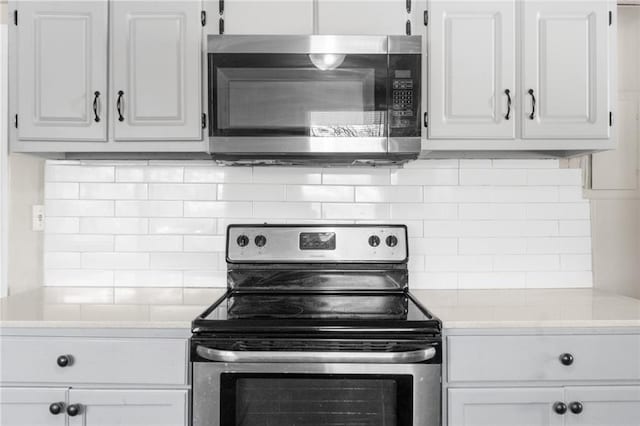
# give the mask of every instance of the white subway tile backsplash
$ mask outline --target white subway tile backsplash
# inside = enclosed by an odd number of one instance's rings
[[[458,169],[454,168],[436,168],[423,170],[417,169],[407,169],[391,170],[390,183],[393,185],[422,185],[426,186],[457,185],[458,183]]]
[[[79,199],[79,188],[80,184],[71,182],[51,182],[46,185],[45,190],[45,199]]]
[[[128,235],[119,235],[115,237],[115,252],[175,252],[183,250],[183,236],[163,235],[138,235],[134,236]]]
[[[149,254],[145,253],[83,253],[81,257],[82,269],[114,270],[118,270],[122,269],[126,270],[141,269],[148,269],[149,265]]]
[[[218,217],[251,217],[253,209],[251,202],[225,201],[184,201],[184,216],[187,217],[205,218]]]
[[[381,202],[404,203],[419,203],[423,201],[423,187],[419,186],[363,186],[355,188],[355,202]]]
[[[80,218],[79,233],[84,234],[147,234],[148,230],[148,225],[149,219],[145,218],[129,218],[111,217],[109,218],[91,217]]]
[[[45,285],[57,286],[176,287],[226,287],[225,237],[228,224],[278,223],[360,223],[367,224],[394,223],[408,225],[410,287],[447,289],[466,288],[583,287],[592,286],[589,202],[582,199],[581,172],[573,169],[560,169],[559,160],[418,160],[401,169],[365,168],[251,167],[225,167],[202,161],[82,162],[47,161],[45,176],[46,230],[45,235]]]
[[[286,185],[286,200],[295,202],[300,201],[333,202],[354,202],[354,187],[348,186],[314,185]],[[357,201],[364,201],[362,200],[356,200]]]
[[[151,200],[216,200],[217,196],[217,185],[213,184],[181,184],[171,183],[167,184],[161,183],[159,184],[150,184],[148,198]]]
[[[210,218],[151,218],[149,220],[149,234],[174,234],[178,235],[201,234],[215,234],[217,231],[217,220]]]
[[[246,184],[219,184],[217,195],[219,200],[246,201],[283,201],[285,198],[285,185]]]
[[[80,183],[80,199],[87,199],[108,200],[127,199],[135,199],[142,200],[147,198],[147,184],[109,183]]]
[[[115,200],[115,215],[122,217],[183,217],[183,201],[125,201]]]
[[[45,212],[48,217],[76,217],[114,216],[114,201],[98,200],[45,200]]]
[[[494,186],[502,186],[527,185],[527,171],[518,169],[460,169],[460,185],[471,186],[481,186],[485,185]]]

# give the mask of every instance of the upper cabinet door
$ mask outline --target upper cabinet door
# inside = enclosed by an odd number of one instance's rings
[[[410,19],[410,15],[407,9],[409,3],[411,8],[418,7],[417,0],[408,1],[404,0],[317,0],[317,33],[327,35],[406,35],[407,23]],[[411,33],[420,34],[421,29],[413,28]]]
[[[18,120],[17,136],[21,140],[83,140],[106,141],[107,51],[108,9],[106,0],[85,1],[62,1],[52,0],[44,2],[24,1],[18,3],[17,50],[17,61],[16,74],[17,90],[16,97]]]
[[[62,388],[15,388],[8,387],[4,388],[0,388],[0,424],[3,426],[66,426],[66,416],[63,411],[54,416],[50,411],[52,404],[59,404],[63,406],[66,402],[66,389]]]
[[[193,0],[171,2],[165,1],[144,1],[136,2],[112,1],[111,28],[111,60],[112,82],[110,94],[115,140],[198,140],[202,139],[201,118],[201,60],[202,28],[200,20],[201,3]]]
[[[313,33],[314,0],[224,0],[223,14],[224,24],[224,34],[303,34],[307,35]]]
[[[429,138],[514,138],[516,117],[515,104],[516,95],[515,84],[515,0],[495,2],[468,2],[434,1],[429,4],[430,21],[428,28],[430,41],[428,82],[429,100]]]
[[[638,425],[640,417],[640,386],[614,386],[612,387],[572,387],[566,388],[566,399],[569,409],[566,426],[596,426],[600,425],[615,426],[629,426]],[[582,409],[578,414],[573,414],[575,409]]]
[[[591,1],[523,1],[523,86],[520,95],[523,107],[521,111],[524,138],[609,138],[609,96],[609,10],[607,0]]]

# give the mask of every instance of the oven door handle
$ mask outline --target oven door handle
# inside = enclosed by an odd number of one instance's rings
[[[400,363],[404,364],[424,362],[434,358],[437,350],[433,347],[418,350],[401,352],[336,352],[278,351],[232,351],[209,348],[199,345],[196,349],[196,353],[203,358],[214,362],[261,363]]]

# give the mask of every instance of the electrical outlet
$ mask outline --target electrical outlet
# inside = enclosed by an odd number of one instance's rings
[[[44,227],[45,214],[43,205],[32,205],[32,231],[44,231],[45,225]]]

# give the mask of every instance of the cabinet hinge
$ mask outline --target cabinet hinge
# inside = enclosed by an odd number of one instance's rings
[[[15,114],[15,120],[14,124],[16,129],[18,128],[18,114]]]
[[[428,26],[428,19],[429,21],[428,14],[428,10],[425,10],[423,16],[423,21],[425,26]]]
[[[18,25],[18,10],[14,10],[13,17],[15,27],[16,26]]]
[[[219,15],[223,15],[224,13],[224,0],[219,0]]]
[[[410,14],[412,9],[412,1],[410,0],[406,0],[406,10],[408,14]]]
[[[609,26],[611,26],[613,22],[613,12],[611,11],[608,12],[609,20]]]
[[[613,114],[610,110],[609,117],[609,126],[612,127],[613,125]]]
[[[407,19],[405,27],[406,35],[411,35],[412,30],[411,27],[411,21]]]
[[[426,129],[428,126],[428,114],[429,113],[425,112],[423,118],[423,124]]]
[[[206,11],[201,11],[201,24],[203,27],[206,26],[207,19],[207,15]]]
[[[224,34],[225,25],[224,24],[224,20],[225,19],[221,18],[219,20],[219,34]]]
[[[205,129],[207,124],[207,116],[204,112],[201,117],[201,120],[202,128]]]

